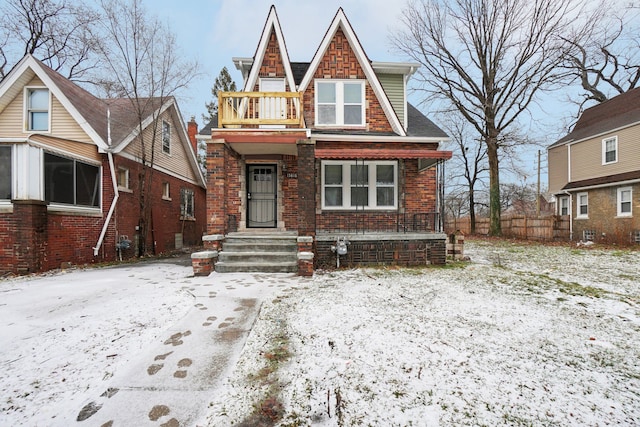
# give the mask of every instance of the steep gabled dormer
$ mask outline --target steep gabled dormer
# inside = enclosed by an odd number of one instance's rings
[[[372,66],[342,8],[340,8],[328,29],[299,87],[299,91],[304,92],[304,104],[305,120],[308,126],[318,129],[349,129],[385,133],[394,133],[401,136],[406,136],[405,130],[391,104]]]
[[[272,5],[264,27],[254,56],[251,60],[234,58],[235,66],[241,70],[248,70],[248,74],[242,73],[245,78],[244,87],[245,92],[259,91],[272,92],[288,92],[296,90],[288,54],[279,20],[274,6]],[[281,90],[272,90],[274,80],[281,82]]]

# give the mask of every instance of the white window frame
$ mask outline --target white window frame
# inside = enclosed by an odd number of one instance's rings
[[[632,187],[621,187],[617,189],[617,217],[632,217],[633,194]],[[629,212],[623,212],[623,203],[629,205]],[[628,200],[623,200],[623,195],[628,192]]]
[[[569,215],[570,213],[569,198],[568,196],[561,196],[559,197],[558,198],[558,215]],[[567,212],[563,214],[563,210]]]
[[[588,206],[588,193],[586,192],[581,192],[576,194],[576,219],[584,219],[588,218],[589,209]],[[586,199],[586,204],[581,204],[581,199],[583,195]],[[586,213],[581,213],[581,208],[582,206],[586,206]]]
[[[365,80],[359,79],[345,79],[341,80],[337,79],[316,79],[314,83],[315,97],[314,101],[315,115],[315,123],[316,127],[336,127],[336,126],[352,128],[360,128],[365,127],[366,121],[366,110],[365,112],[366,99]],[[319,123],[319,110],[318,106],[321,105],[318,101],[318,85],[322,83],[328,83],[335,84],[336,91],[335,108],[336,118],[335,123]],[[361,101],[360,105],[361,109],[361,123],[357,124],[344,124],[344,109],[345,105],[359,105],[353,103],[349,104],[344,101],[344,84],[360,84],[361,88]],[[321,103],[328,105],[331,103]]]
[[[605,165],[617,163],[619,155],[618,148],[618,140],[617,136],[612,136],[614,137],[609,137],[602,140],[602,165]],[[606,158],[607,152],[607,142],[613,142],[614,146],[615,159],[608,162]]]
[[[365,209],[366,210],[398,210],[398,161],[359,161],[349,160],[345,161],[331,160],[326,160],[321,162],[321,202],[323,210],[335,210],[352,211]],[[351,206],[351,166],[360,165],[368,166],[368,206]],[[342,183],[340,186],[342,189],[342,206],[327,206],[325,199],[325,165],[342,165]],[[378,165],[393,165],[394,171],[393,197],[394,201],[393,205],[383,206],[377,206],[377,188],[390,188],[390,185],[377,185],[377,178],[376,173]],[[329,187],[336,187],[334,184]]]
[[[26,86],[24,89],[24,132],[38,132],[49,133],[51,128],[51,115],[52,105],[51,92],[46,86]],[[48,99],[47,104],[47,110],[30,109],[30,95],[33,91],[43,90],[47,92]],[[33,112],[47,112],[47,129],[33,129],[31,114]]]
[[[55,152],[43,151],[42,158],[42,187],[44,192],[43,196],[43,200],[49,202],[49,206],[54,210],[83,211],[91,212],[92,211],[100,211],[102,208],[102,165],[96,162],[75,158],[71,156],[66,156]],[[47,200],[47,185],[53,185],[47,181],[46,170],[46,154],[56,157],[71,161],[73,166],[73,185],[71,190],[73,191],[73,203],[68,203],[52,200]],[[78,192],[78,183],[77,168],[78,164],[92,167],[97,169],[96,181],[97,189],[97,205],[88,205],[77,202]]]
[[[171,154],[171,125],[168,121],[164,120],[162,122],[161,136],[162,146],[162,152],[169,155]]]
[[[125,167],[118,167],[117,170],[118,189],[120,190],[129,191],[130,189],[130,176],[129,169]],[[120,177],[124,175],[124,182],[120,182]]]
[[[187,219],[191,220],[195,219],[195,191],[191,189],[187,188],[181,188],[180,195],[180,209],[181,213],[180,218],[182,220]]]
[[[170,196],[170,183],[168,182],[163,182],[162,185],[162,199],[165,200],[170,201],[172,200]]]
[[[9,199],[3,198],[0,193],[0,204],[5,204],[10,203],[10,201],[14,196],[15,192],[14,185],[14,180],[15,170],[13,162],[14,162],[14,152],[13,145],[0,145],[0,147],[7,147],[9,151],[9,187],[10,197]]]

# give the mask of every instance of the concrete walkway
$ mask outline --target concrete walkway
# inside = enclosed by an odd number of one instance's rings
[[[192,277],[184,280],[184,285],[194,297],[194,305],[187,315],[166,331],[160,341],[151,344],[131,363],[117,371],[103,394],[79,410],[77,424],[95,426],[158,426],[169,427],[202,425],[209,404],[215,396],[216,391],[231,372],[236,364],[248,335],[259,313],[262,301],[288,289],[298,283],[299,278],[292,274],[276,274],[244,273],[222,274],[215,273],[205,278]]]

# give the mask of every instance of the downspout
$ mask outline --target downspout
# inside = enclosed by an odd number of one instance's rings
[[[566,190],[562,192],[567,195],[569,198],[569,207],[570,227],[570,241],[573,241],[573,211],[572,194],[568,192]]]
[[[117,203],[119,195],[112,152],[111,151],[110,115],[110,110],[107,108],[107,124],[108,140],[107,138],[108,147],[107,154],[109,162],[111,178],[114,191],[114,196],[100,235],[97,244],[93,249],[94,251],[94,256],[97,256],[101,247],[109,224]]]

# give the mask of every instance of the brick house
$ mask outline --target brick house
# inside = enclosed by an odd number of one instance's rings
[[[99,99],[27,54],[0,83],[0,275],[39,272],[71,264],[86,264],[136,256],[139,247],[140,189],[142,145],[131,101],[127,99]],[[154,165],[145,175],[151,179],[151,221],[147,244],[148,252],[162,253],[187,245],[199,245],[205,229],[205,183],[175,100],[170,98],[161,103],[158,98],[148,98],[144,112],[143,137],[149,158],[153,139],[157,140]]]
[[[311,274],[312,269],[336,265],[445,263],[445,237],[442,231],[443,162],[451,157],[451,152],[439,150],[439,144],[449,137],[407,101],[407,82],[419,65],[412,63],[377,62],[369,60],[343,10],[339,8],[311,62],[290,62],[276,10],[272,5],[254,57],[232,59],[244,78],[243,91],[219,93],[218,121],[200,132],[199,137],[207,142],[207,232],[204,245],[221,251],[216,271],[232,271],[280,266],[279,271],[297,271],[301,274]],[[251,241],[252,258],[242,263],[242,237]],[[293,260],[288,263],[277,255],[285,252],[287,238],[293,248]],[[265,240],[268,254],[256,255],[256,244]]]
[[[572,131],[548,148],[549,170],[549,192],[555,195],[557,215],[570,215],[572,240],[615,242],[622,243],[640,243],[640,88],[636,88],[584,111]]]

